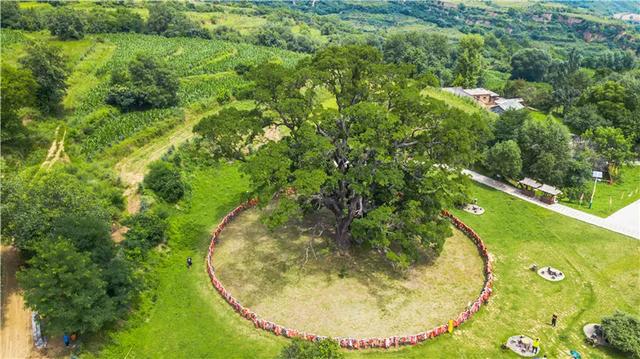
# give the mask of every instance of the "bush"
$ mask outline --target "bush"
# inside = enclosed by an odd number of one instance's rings
[[[622,351],[630,354],[636,358],[640,358],[640,320],[628,314],[622,312],[618,312],[611,316],[603,318],[602,323],[603,332],[605,337],[612,346]]]
[[[343,354],[339,351],[339,347],[338,343],[330,339],[326,339],[316,342],[311,342],[296,338],[287,346],[282,350],[278,358],[283,359],[333,359],[344,358]]]
[[[170,203],[175,203],[183,197],[185,190],[185,186],[183,182],[179,171],[172,165],[166,162],[161,161],[150,164],[150,172],[145,176],[144,185],[152,190],[157,195],[161,198]]]
[[[139,110],[153,108],[164,108],[173,106],[178,103],[178,99],[177,92],[179,88],[179,82],[176,75],[164,64],[158,62],[148,55],[139,54],[134,60],[129,63],[127,72],[121,72],[115,71],[112,73],[111,86],[106,102],[119,108],[124,111]]]
[[[56,11],[49,24],[49,29],[52,35],[56,36],[62,40],[75,40],[84,38],[85,28],[84,19],[80,17],[78,12],[67,9],[61,9]]]
[[[124,222],[130,229],[124,234],[125,240],[123,243],[127,249],[139,249],[143,251],[147,250],[164,241],[165,239],[165,232],[167,228],[167,224],[163,218],[150,210],[146,210],[135,215]]]

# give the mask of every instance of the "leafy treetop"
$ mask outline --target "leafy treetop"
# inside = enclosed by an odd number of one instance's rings
[[[470,116],[439,101],[421,96],[418,87],[407,78],[412,69],[408,66],[383,64],[380,51],[368,46],[351,45],[322,49],[312,58],[301,62],[295,69],[288,69],[278,64],[266,63],[248,72],[247,77],[254,82],[253,96],[258,106],[252,111],[228,109],[202,120],[194,129],[215,157],[238,159],[244,161],[243,170],[252,180],[254,194],[266,204],[276,193],[289,188],[295,189],[295,195],[281,196],[272,212],[269,223],[275,226],[304,213],[327,210],[333,214],[335,243],[340,250],[345,251],[355,244],[362,244],[381,251],[393,262],[405,266],[417,259],[421,253],[439,253],[450,226],[440,215],[441,210],[450,206],[462,196],[466,177],[459,170],[476,159],[488,130],[486,121],[479,115]],[[255,146],[256,141],[269,125],[289,134],[279,141],[267,141]],[[324,89],[331,94],[337,108],[325,108],[318,102],[318,89]]]

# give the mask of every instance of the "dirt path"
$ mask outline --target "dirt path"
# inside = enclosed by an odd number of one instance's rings
[[[138,212],[140,205],[140,197],[137,192],[138,186],[143,180],[148,164],[161,158],[171,146],[176,147],[194,137],[193,128],[196,123],[202,118],[218,111],[218,107],[213,109],[199,114],[187,113],[186,120],[168,133],[158,138],[144,146],[136,150],[116,164],[115,168],[120,178],[127,186],[124,194],[127,201],[127,211],[131,214]]]
[[[2,272],[1,277],[2,282],[1,287],[2,319],[0,330],[1,345],[0,358],[26,358],[33,357],[34,347],[32,342],[31,327],[31,311],[25,308],[23,297],[19,292],[15,274],[19,264],[19,257],[16,249],[11,246],[1,245],[1,268]]]

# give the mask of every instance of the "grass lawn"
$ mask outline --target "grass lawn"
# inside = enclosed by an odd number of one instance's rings
[[[621,178],[613,184],[609,184],[606,182],[599,182],[597,185],[592,207],[588,209],[590,196],[593,189],[593,183],[591,184],[589,192],[585,194],[582,204],[576,201],[571,201],[568,199],[562,199],[562,204],[602,217],[607,217],[622,208],[640,199],[640,166],[627,166],[621,169]]]
[[[320,237],[320,226],[329,227],[332,220],[332,215],[310,217],[275,231],[269,231],[260,221],[261,210],[251,209],[242,214],[229,225],[222,234],[214,256],[214,264],[219,279],[239,301],[263,317],[286,327],[333,337],[384,337],[425,331],[447,322],[465,309],[468,302],[474,300],[483,286],[483,263],[474,244],[461,231],[455,230],[444,246],[442,254],[433,262],[427,258],[404,274],[395,270],[377,253],[354,251],[353,257],[335,256],[330,248],[331,238],[327,231]]]
[[[493,117],[497,118],[496,114],[488,111],[481,107],[470,99],[460,97],[451,93],[442,90],[438,88],[428,87],[422,91],[422,94],[445,102],[450,106],[461,110],[465,112],[470,114],[477,113],[486,113]]]
[[[640,316],[640,242],[560,215],[494,190],[474,184],[471,193],[487,211],[483,216],[477,216],[461,211],[454,211],[482,236],[495,259],[495,294],[487,307],[483,307],[477,315],[453,334],[413,347],[390,351],[346,352],[348,357],[449,358],[514,358],[515,354],[501,351],[499,347],[509,336],[522,333],[542,339],[542,353],[551,358],[563,358],[569,348],[577,350],[586,358],[621,358],[625,356],[612,350],[588,348],[583,342],[582,325],[596,321],[618,309]],[[157,257],[157,264],[152,268],[157,288],[148,294],[148,304],[128,322],[126,328],[112,334],[102,351],[94,352],[96,356],[112,358],[149,358],[163,357],[182,358],[273,358],[287,341],[273,335],[256,330],[229,307],[212,288],[205,273],[203,260],[208,242],[208,231],[229,210],[239,202],[246,183],[233,166],[219,169],[201,170],[188,175],[193,194],[170,217],[170,246]],[[553,266],[564,271],[568,279],[558,283],[547,282],[527,269],[533,263]],[[191,255],[196,265],[188,272],[184,266],[185,257]],[[559,326],[553,329],[548,323],[553,312],[559,315]]]

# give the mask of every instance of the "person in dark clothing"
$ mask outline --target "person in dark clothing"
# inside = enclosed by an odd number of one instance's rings
[[[551,325],[554,327],[556,327],[557,323],[558,316],[555,314],[553,314],[552,317],[551,321]]]
[[[191,257],[187,257],[187,268],[190,269],[192,265],[192,261]]]

